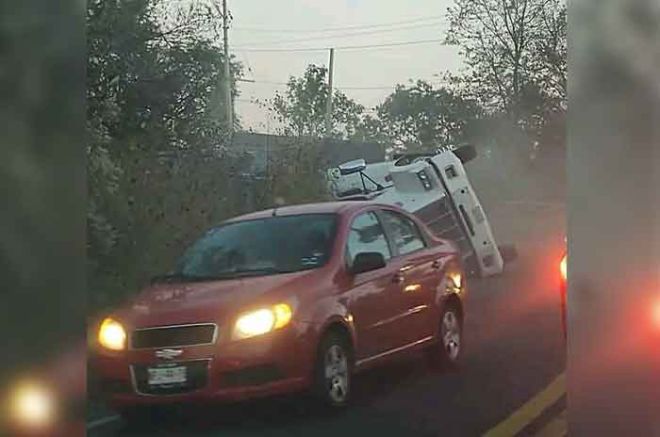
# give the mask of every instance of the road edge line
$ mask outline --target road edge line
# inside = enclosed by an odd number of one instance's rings
[[[486,432],[482,437],[510,437],[514,436],[520,432],[534,420],[540,416],[545,410],[559,400],[565,393],[565,374],[563,371],[552,383],[536,395],[508,417],[497,425]]]

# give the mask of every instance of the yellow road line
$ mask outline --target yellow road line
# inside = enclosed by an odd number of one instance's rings
[[[536,437],[564,437],[567,435],[567,431],[566,410],[563,410],[561,414],[549,422],[540,432],[536,434]]]
[[[511,437],[516,435],[534,420],[540,416],[542,412],[560,399],[565,393],[565,375],[563,372],[546,388],[531,399],[506,419],[485,433],[483,437]]]

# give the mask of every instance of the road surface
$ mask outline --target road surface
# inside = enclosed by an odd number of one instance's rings
[[[565,434],[564,346],[560,322],[558,283],[558,265],[563,243],[565,212],[562,204],[519,201],[499,202],[488,211],[498,243],[516,243],[520,256],[501,277],[472,280],[466,316],[466,349],[461,369],[453,372],[434,372],[416,357],[359,375],[354,384],[354,403],[342,413],[329,413],[311,406],[299,398],[275,399],[230,406],[211,406],[203,409],[162,411],[145,417],[143,423],[127,426],[110,411],[101,410],[90,419],[88,427],[89,436],[323,436],[471,436],[542,435],[559,436]]]

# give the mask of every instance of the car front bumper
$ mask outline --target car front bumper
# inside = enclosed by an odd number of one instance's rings
[[[121,408],[133,406],[212,401],[237,401],[299,391],[308,387],[311,379],[314,351],[311,331],[293,325],[278,331],[254,338],[237,341],[220,341],[212,345],[173,348],[182,350],[182,354],[170,361],[155,357],[156,349],[129,350],[118,354],[100,350],[95,356],[93,364],[99,380],[99,386],[103,396],[113,408]],[[149,367],[187,367],[187,382],[159,386],[149,385],[147,376]]]

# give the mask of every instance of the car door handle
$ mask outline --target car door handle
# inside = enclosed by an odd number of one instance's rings
[[[440,269],[442,267],[443,263],[439,260],[436,260],[432,262],[431,266],[435,269]]]
[[[394,274],[392,278],[392,282],[395,283],[399,284],[404,282],[405,277],[403,273],[402,272],[398,272]]]

